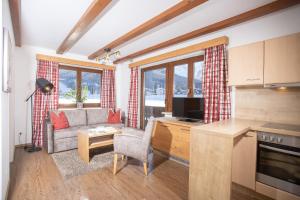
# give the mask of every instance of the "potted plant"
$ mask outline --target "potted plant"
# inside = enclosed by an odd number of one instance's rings
[[[70,89],[67,93],[66,92],[64,96],[67,98],[77,99],[76,100],[76,104],[79,109],[83,108],[83,104],[87,99],[88,91],[88,87],[86,86],[85,85],[82,89],[81,96],[77,95],[77,94],[76,90],[71,89],[71,91]]]

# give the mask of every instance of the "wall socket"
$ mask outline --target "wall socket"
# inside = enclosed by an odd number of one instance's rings
[[[19,145],[21,142],[21,137],[23,133],[21,132],[19,132]]]

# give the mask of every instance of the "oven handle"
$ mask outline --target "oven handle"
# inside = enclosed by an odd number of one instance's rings
[[[284,153],[293,155],[298,156],[300,156],[300,153],[286,150],[281,149],[273,147],[267,146],[268,145],[259,144],[259,146],[266,149],[273,150],[275,151]]]

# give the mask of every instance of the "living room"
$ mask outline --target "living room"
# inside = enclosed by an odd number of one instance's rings
[[[1,51],[1,96],[0,100],[1,120],[1,199],[246,199],[300,199],[299,172],[300,103],[300,65],[300,0],[164,0],[144,1],[138,0],[75,0],[2,0],[1,5],[2,16]],[[282,154],[271,151],[280,146]],[[279,159],[279,164],[274,164],[274,158]]]

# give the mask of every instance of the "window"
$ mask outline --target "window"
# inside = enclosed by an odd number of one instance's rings
[[[101,77],[100,73],[84,72],[82,72],[82,80],[81,84],[82,88],[81,92],[81,96],[83,96],[87,98],[86,103],[100,103],[100,97],[101,83],[100,81]]]
[[[202,76],[203,60],[203,56],[198,56],[190,58],[162,64],[160,65],[144,68],[141,70],[142,74],[141,101],[141,113],[140,117],[141,121],[141,128],[145,127],[150,116],[159,117],[163,116],[162,112],[172,112],[172,103],[173,97],[202,97]]]
[[[194,62],[194,66],[193,64],[194,70],[193,85],[194,93],[193,91],[194,97],[203,97],[202,92],[202,73],[203,65],[203,61],[198,61],[200,62]]]
[[[166,70],[167,69],[163,68],[162,69],[158,69],[152,70],[145,72],[145,83],[144,81],[145,87],[145,92],[144,90],[145,96],[145,106],[165,107],[165,95],[166,75]]]
[[[77,71],[62,69],[60,69],[59,72],[59,104],[69,104],[75,102],[76,102],[76,98],[73,96],[71,96],[72,90],[76,96],[77,88],[76,79],[77,75]]]
[[[188,93],[188,64],[180,64],[182,65],[178,65],[174,66],[174,74],[173,91],[173,97],[187,97]]]
[[[101,82],[101,78],[102,72],[98,70],[89,69],[72,67],[66,66],[60,66],[59,71],[59,108],[66,107],[76,107],[77,100],[81,100],[84,104],[84,107],[100,107]]]

